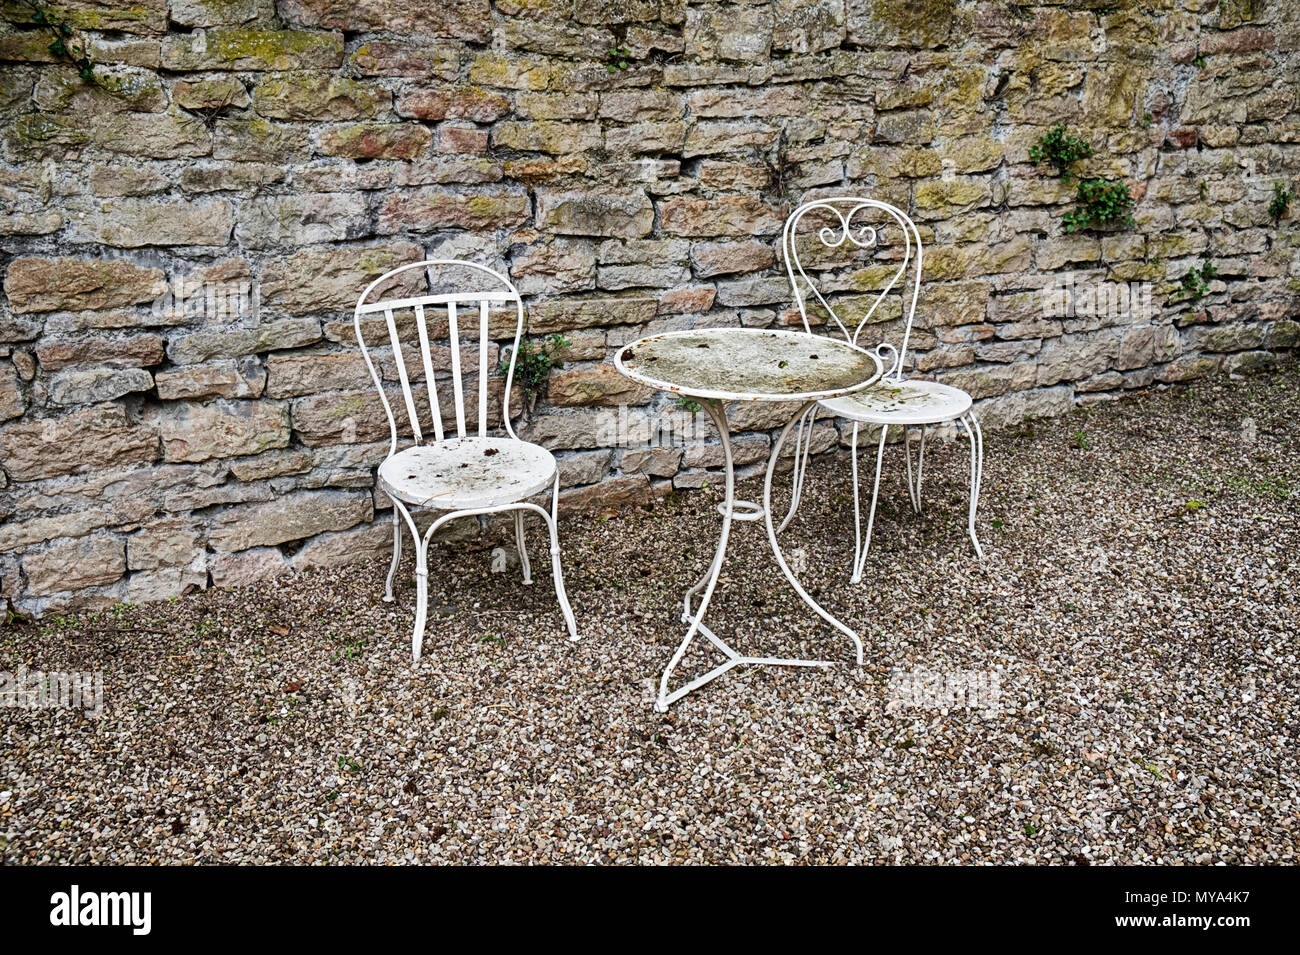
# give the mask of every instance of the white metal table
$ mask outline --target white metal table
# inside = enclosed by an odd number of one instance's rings
[[[772,480],[782,447],[791,429],[817,401],[857,392],[877,382],[883,371],[876,355],[849,343],[793,331],[734,328],[718,328],[665,333],[645,338],[621,349],[614,359],[617,370],[633,380],[698,401],[709,414],[719,434],[725,458],[725,501],[718,506],[723,520],[718,546],[708,571],[684,596],[682,621],[690,627],[661,677],[656,707],[661,712],[682,697],[736,667],[744,665],[831,666],[831,661],[749,656],[738,652],[702,622],[723,567],[732,522],[764,520],[775,560],[798,596],[822,618],[853,640],[859,665],[863,658],[863,642],[856,632],[829,613],[805,591],[789,568],[779,546],[771,508]],[[735,499],[735,473],[725,404],[748,401],[801,403],[770,450],[761,504]],[[725,662],[670,693],[668,682],[698,632],[726,657]],[[691,601],[702,591],[698,609],[692,614]]]

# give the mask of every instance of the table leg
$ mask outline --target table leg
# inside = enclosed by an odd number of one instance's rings
[[[735,650],[703,623],[723,566],[736,504],[734,463],[724,405],[717,400],[704,400],[703,404],[718,431],[724,452],[725,472],[725,498],[721,511],[723,522],[718,546],[708,571],[686,594],[683,605],[683,621],[689,624],[688,630],[661,677],[655,709],[663,713],[673,703],[731,669],[744,665],[833,666],[831,661],[746,656]],[[726,658],[725,662],[670,693],[668,689],[669,680],[697,633],[705,636]],[[819,614],[852,637],[858,644],[858,663],[862,658],[862,644],[854,633],[821,608],[806,593],[791,574],[776,543],[770,505],[772,472],[781,445],[792,426],[809,409],[806,405],[784,430],[774,449],[768,468],[763,514],[778,562],[797,592]],[[698,609],[691,614],[691,599],[703,589]],[[751,511],[741,520],[750,520],[759,516]]]
[[[792,587],[805,603],[826,621],[851,638],[855,646],[857,663],[862,665],[864,650],[863,643],[857,633],[841,622],[822,607],[807,593],[790,570],[781,551],[773,521],[771,506],[772,483],[776,465],[779,459],[780,451],[790,431],[815,402],[809,402],[802,407],[780,433],[771,451],[765,477],[763,506],[769,539],[775,558]]]
[[[705,628],[704,633],[729,657],[727,663],[670,694],[668,690],[668,682],[694,637],[703,627],[702,621],[717,583],[724,560],[733,517],[734,493],[734,466],[728,426],[724,408],[718,400],[706,399],[701,401],[719,433],[724,454],[725,472],[725,494],[720,538],[714,557],[706,574],[686,592],[683,605],[683,622],[689,622],[688,630],[661,677],[656,709],[662,712],[673,702],[733,666],[738,655]],[[691,615],[691,599],[703,586],[704,590],[698,610]]]

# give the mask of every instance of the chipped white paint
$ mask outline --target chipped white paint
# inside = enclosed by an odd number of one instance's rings
[[[973,411],[971,397],[962,390],[936,382],[906,380],[903,376],[922,276],[922,245],[916,224],[902,211],[880,200],[852,197],[818,199],[801,205],[788,219],[783,231],[782,248],[794,297],[806,330],[811,331],[806,308],[810,292],[848,341],[857,344],[881,303],[912,268],[912,280],[903,285],[904,330],[898,348],[884,341],[876,346],[876,355],[893,357],[889,373],[871,387],[850,395],[824,399],[806,413],[796,439],[792,497],[790,507],[777,532],[786,528],[799,507],[817,413],[821,408],[853,422],[851,454],[855,525],[855,546],[850,580],[860,583],[873,528],[888,426],[904,427],[909,497],[915,512],[920,514],[926,426],[953,420],[960,422],[971,442],[971,479],[967,529],[979,559],[984,557],[974,526],[983,466],[982,433]],[[799,225],[806,216],[829,218],[834,224],[816,230],[817,240],[828,250],[848,245],[865,249],[876,245],[884,230],[855,222],[855,217],[873,210],[892,218],[904,240],[898,267],[851,332],[803,266],[799,246]],[[862,534],[857,445],[862,424],[880,425],[875,475],[865,539]],[[914,426],[921,427],[921,441],[915,473],[912,466],[910,430]]]
[[[716,328],[665,333],[640,340],[623,348],[614,358],[617,369],[632,379],[663,390],[702,399],[775,401],[812,400],[846,394],[866,388],[881,376],[881,363],[875,355],[854,345],[795,331],[730,328]]]
[[[401,557],[401,521],[405,521],[416,546],[417,610],[412,642],[413,660],[419,660],[427,617],[427,550],[432,536],[444,523],[457,518],[512,511],[524,584],[532,583],[525,543],[523,514],[536,512],[547,524],[555,590],[571,639],[577,639],[576,623],[564,589],[557,526],[559,479],[555,460],[550,451],[516,437],[509,415],[509,396],[523,323],[523,304],[518,292],[505,276],[481,265],[453,260],[430,260],[401,266],[375,279],[360,296],[353,316],[357,340],[390,424],[390,451],[378,471],[378,484],[394,502],[394,546],[384,600],[393,601],[392,583]],[[516,318],[502,401],[503,435],[488,435],[487,407],[490,360],[489,315],[491,305],[513,306]],[[401,435],[381,377],[364,339],[362,318],[376,313],[384,316],[414,445],[398,452]],[[393,287],[394,277],[413,269],[424,269],[430,290],[436,287],[435,269],[471,276],[476,284],[490,278],[493,288],[435,293],[367,302],[372,290]],[[398,329],[397,316],[408,312],[413,315],[434,441],[425,440]],[[430,312],[445,314],[454,418],[458,437],[446,437],[429,324]],[[468,435],[462,372],[477,371],[478,385],[477,435]],[[421,535],[409,507],[428,507],[441,513]],[[550,512],[527,499],[549,488],[552,492]],[[477,362],[470,359],[477,343]]]
[[[509,438],[449,438],[429,445],[408,448],[385,460],[379,467],[378,477],[381,488],[391,496],[410,504],[446,510],[490,507],[530,497],[548,488],[556,476],[556,462],[550,451],[537,445]]]
[[[858,634],[828,612],[802,588],[781,551],[773,522],[771,496],[773,474],[787,436],[818,398],[847,394],[869,387],[883,373],[879,357],[854,345],[798,332],[724,328],[667,333],[643,339],[623,348],[614,358],[617,369],[632,379],[665,390],[700,400],[718,431],[725,461],[725,498],[720,507],[722,527],[714,558],[705,574],[684,596],[682,620],[689,628],[661,676],[655,707],[661,712],[681,698],[736,667],[763,665],[818,667],[834,665],[829,661],[751,656],[740,653],[703,622],[721,574],[733,521],[764,520],[774,557],[795,592],[817,614],[853,641],[859,665],[863,658],[863,643]],[[802,400],[800,409],[781,432],[769,455],[762,505],[735,499],[735,470],[725,403],[736,401],[785,401]],[[698,633],[725,657],[724,662],[670,693],[669,681]],[[692,612],[692,600],[699,596],[699,607]]]
[[[971,395],[959,389],[942,383],[920,380],[900,380],[885,379],[861,392],[822,401],[820,406],[836,415],[865,423],[904,425],[918,425],[938,423],[959,418],[972,407]]]

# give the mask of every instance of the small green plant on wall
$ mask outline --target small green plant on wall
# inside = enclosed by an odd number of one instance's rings
[[[1268,208],[1269,214],[1276,223],[1288,214],[1291,202],[1295,197],[1282,183],[1275,183],[1273,189],[1273,197]]]
[[[1056,124],[1029,149],[1029,159],[1036,165],[1046,162],[1054,167],[1058,176],[1065,182],[1077,181],[1075,200],[1077,207],[1064,216],[1064,227],[1067,232],[1131,226],[1135,223],[1131,213],[1134,203],[1127,183],[1098,178],[1080,179],[1070,167],[1075,163],[1092,156],[1094,152],[1090,143],[1069,133],[1065,124]]]
[[[538,397],[544,390],[552,370],[563,366],[563,362],[556,357],[557,353],[571,344],[563,335],[553,334],[541,340],[535,344],[527,339],[520,340],[515,361],[513,381],[523,389],[526,412],[531,413]],[[509,356],[505,354],[500,362],[503,375],[508,370]]]
[[[1063,219],[1066,232],[1074,232],[1090,228],[1103,228],[1115,226],[1131,226],[1135,223],[1131,212],[1134,203],[1127,183],[1110,181],[1102,179],[1079,180],[1076,192],[1076,208],[1065,215]]]
[[[1182,289],[1188,294],[1192,302],[1198,301],[1208,290],[1210,281],[1218,277],[1217,268],[1208,259],[1203,261],[1200,268],[1192,267],[1185,273],[1181,280]]]
[[[621,46],[616,46],[609,49],[606,55],[606,66],[608,72],[613,73],[629,69],[632,62],[632,55],[630,50]]]
[[[1057,174],[1068,181],[1075,177],[1069,168],[1073,163],[1093,156],[1093,148],[1089,143],[1068,133],[1065,124],[1057,124],[1041,137],[1029,150],[1029,157],[1032,163],[1036,165],[1046,161],[1056,168]]]
[[[71,26],[52,12],[32,0],[23,0],[23,4],[31,10],[32,22],[45,30],[52,38],[47,48],[52,55],[75,66],[81,79],[87,82],[95,82],[94,65],[84,43],[78,41]]]

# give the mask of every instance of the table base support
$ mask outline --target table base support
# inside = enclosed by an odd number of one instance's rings
[[[727,661],[693,680],[657,701],[656,710],[664,713],[674,702],[738,666],[770,666],[829,667],[838,665],[835,661],[828,661],[742,655],[732,648],[709,628],[701,623],[696,623],[696,631],[704,636],[728,657]],[[688,617],[684,622],[690,622]]]
[[[702,402],[717,428],[723,449],[726,472],[725,499],[719,507],[723,520],[719,543],[709,568],[701,579],[688,590],[683,601],[682,622],[690,626],[660,679],[655,709],[662,713],[676,701],[727,672],[741,665],[765,665],[811,667],[827,667],[837,665],[831,661],[741,655],[702,622],[721,574],[733,521],[765,521],[769,539],[776,562],[792,587],[805,604],[853,641],[858,664],[862,663],[864,644],[856,633],[825,610],[804,590],[787,565],[781,552],[772,518],[771,497],[772,479],[781,446],[796,423],[813,405],[808,401],[780,434],[770,454],[764,485],[764,499],[762,505],[735,498],[735,473],[728,426],[722,403],[711,399]],[[703,636],[727,657],[726,661],[670,693],[667,687],[670,679],[696,634]],[[699,607],[692,613],[691,603],[697,593],[700,597]]]

